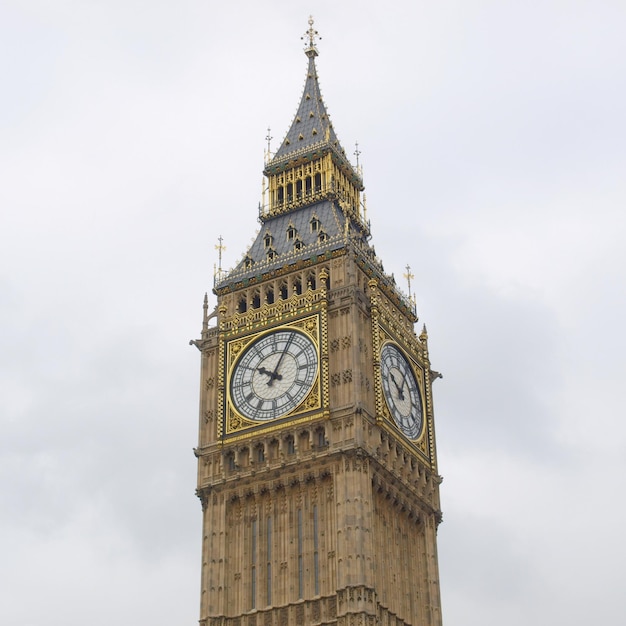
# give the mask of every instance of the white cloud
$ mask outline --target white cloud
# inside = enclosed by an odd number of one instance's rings
[[[226,237],[225,267],[235,264],[255,231],[266,130],[271,125],[274,148],[286,132],[300,95],[306,65],[299,41],[311,8],[304,2],[237,3],[43,2],[5,2],[0,10],[0,134],[0,421],[0,478],[3,496],[0,579],[6,592],[0,615],[5,624],[73,624],[147,620],[156,625],[197,619],[201,509],[194,495],[199,354],[186,343],[199,334],[203,292],[210,291],[217,236]],[[624,163],[626,47],[622,33],[626,10],[622,2],[508,2],[318,2],[315,16],[322,38],[318,66],[324,97],[347,153],[359,140],[375,248],[400,285],[406,263],[412,267],[420,314],[428,326],[433,366],[445,375],[434,387],[445,524],[439,530],[444,621],[463,624],[622,623],[621,578],[625,441],[620,392],[624,375]]]

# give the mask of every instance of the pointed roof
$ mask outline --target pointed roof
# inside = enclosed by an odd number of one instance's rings
[[[325,153],[331,152],[342,168],[362,187],[361,178],[349,161],[343,148],[340,144],[322,98],[315,62],[315,57],[319,55],[315,43],[316,32],[312,29],[313,20],[309,19],[310,28],[307,32],[309,40],[305,53],[308,58],[308,65],[306,79],[304,88],[299,106],[290,128],[277,152],[267,164],[265,170],[265,174],[276,173],[297,162],[306,162],[313,158],[318,158]]]

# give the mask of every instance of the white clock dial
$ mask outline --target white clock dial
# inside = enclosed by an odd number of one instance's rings
[[[393,344],[388,343],[383,346],[381,353],[381,377],[385,399],[394,420],[404,435],[411,439],[417,439],[421,432],[423,417],[421,396],[418,384],[412,368],[408,360],[398,347]]]
[[[291,329],[272,332],[253,342],[243,353],[235,365],[230,385],[230,393],[234,406],[243,416],[256,421],[264,421],[283,416],[297,407],[304,399],[314,384],[318,368],[318,358],[314,343],[305,334]]]

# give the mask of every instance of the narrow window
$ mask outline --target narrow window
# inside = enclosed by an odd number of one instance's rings
[[[293,436],[288,436],[286,442],[287,440],[287,452],[290,456],[291,455],[295,454],[295,444]]]
[[[278,458],[278,447],[279,445],[278,440],[274,439],[270,442],[269,451],[269,457],[270,459],[274,459]]]
[[[320,226],[320,221],[315,217],[314,217],[310,220],[311,232],[316,232],[319,230]]]
[[[302,599],[304,594],[303,589],[304,584],[303,563],[303,543],[302,520],[302,510],[298,509],[297,513],[298,551],[298,598]]]
[[[247,309],[247,304],[245,296],[242,296],[239,301],[238,306],[238,312],[241,313],[245,313]]]
[[[269,516],[267,519],[267,605],[271,605],[272,601],[272,567],[271,563],[272,553],[272,521]]]
[[[257,525],[256,520],[252,520],[251,529],[251,597],[250,605],[252,610],[256,608],[256,547]]]
[[[273,304],[275,300],[274,296],[274,292],[273,288],[270,287],[266,289],[266,300],[268,304]]]
[[[270,233],[267,233],[264,237],[264,245],[266,249],[271,247],[272,245],[273,239]]]
[[[294,291],[297,295],[301,295],[302,293],[302,284],[300,280],[301,279],[296,279],[293,285]]]
[[[261,463],[265,461],[265,456],[264,447],[262,446],[258,446],[257,449],[257,462]]]
[[[283,283],[280,287],[280,293],[281,299],[286,300],[288,297],[288,290],[287,285]]]
[[[319,428],[316,432],[317,432],[317,446],[321,448],[326,446],[326,442],[325,437],[325,433],[324,429]]]
[[[287,230],[287,237],[289,241],[293,240],[296,236],[297,232],[294,226],[290,224]]]
[[[296,196],[299,200],[302,196],[302,182],[303,181],[299,180],[296,183]]]
[[[325,283],[326,289],[330,289],[331,287],[330,273],[328,269],[329,268],[323,268],[326,269],[327,277]]]
[[[304,431],[299,434],[299,449],[300,451],[304,451],[308,450],[310,445],[309,432],[305,431]]]
[[[313,521],[314,529],[313,527],[314,543],[314,574],[315,596],[319,595],[319,556],[318,533],[318,510],[317,505],[313,505]]]
[[[254,294],[252,302],[252,307],[255,308],[255,309],[260,307],[260,295],[258,292]]]

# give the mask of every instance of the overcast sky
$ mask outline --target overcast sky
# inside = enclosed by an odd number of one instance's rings
[[[198,620],[201,507],[194,494],[200,354],[187,341],[200,335],[203,294],[211,289],[218,235],[225,239],[224,266],[234,266],[256,233],[267,127],[276,149],[288,129],[301,95],[307,65],[300,39],[313,12],[320,35],[318,70],[326,104],[347,153],[359,142],[374,246],[399,285],[409,263],[421,321],[428,326],[433,367],[443,373],[434,390],[444,524],[438,530],[444,624],[448,626],[623,625],[626,504],[625,334],[626,300],[626,3],[622,0],[273,1],[159,0],[0,0],[0,624],[14,626],[73,626],[145,623],[154,626],[193,624]]]

